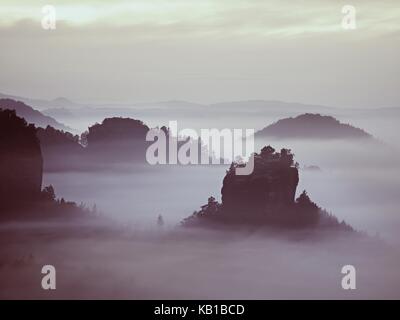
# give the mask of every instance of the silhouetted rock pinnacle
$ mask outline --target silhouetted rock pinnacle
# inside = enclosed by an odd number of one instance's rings
[[[37,134],[37,130],[33,124],[28,124],[24,119],[17,116],[15,110],[0,110],[0,222],[12,218],[24,219],[31,217],[39,218],[42,217],[61,217],[61,214],[82,213],[92,213],[84,205],[78,206],[76,203],[67,201],[64,198],[56,199],[54,188],[51,186],[46,186],[42,191],[43,164],[41,148]],[[48,127],[46,130],[40,129],[42,139],[47,139],[46,143],[51,144],[54,138],[56,144],[67,139],[72,139],[69,134]],[[76,217],[81,217],[81,215],[76,215]]]
[[[263,148],[259,154],[254,154],[254,172],[249,175],[235,175],[235,168],[245,165],[233,163],[228,171],[223,181],[222,194],[222,204],[218,203],[214,197],[210,197],[207,204],[181,223],[185,226],[241,226],[287,228],[295,229],[302,228],[319,228],[326,227],[344,230],[352,230],[352,228],[343,222],[339,223],[337,219],[320,208],[311,200],[305,191],[295,200],[296,191],[299,180],[298,165],[294,163],[293,154],[286,148],[277,153],[271,146]]]
[[[39,141],[36,135],[36,129],[33,124],[28,124],[24,119],[17,117],[15,110],[0,110],[0,203],[0,207],[8,207],[15,203],[22,203],[37,198],[41,192],[43,165],[41,150]]]
[[[254,170],[252,174],[248,175],[235,175],[235,165],[231,166],[223,181],[222,194],[222,203],[225,209],[230,211],[239,213],[243,210],[247,210],[255,214],[263,210],[267,207],[283,205],[293,205],[296,191],[299,179],[298,171],[293,161],[293,156],[290,151],[286,149],[282,149],[280,153],[276,152],[272,147],[268,146],[263,148],[260,154],[256,154],[254,158]]]

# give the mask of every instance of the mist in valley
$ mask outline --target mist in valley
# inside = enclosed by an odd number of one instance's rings
[[[0,299],[301,299],[400,299],[400,142],[398,138],[400,110],[399,59],[400,10],[397,1],[355,1],[353,11],[334,1],[293,2],[288,0],[254,1],[123,1],[119,3],[104,0],[78,3],[70,0],[54,3],[54,16],[50,18],[40,3],[4,0],[4,14],[0,24],[1,46],[0,55]],[[171,121],[177,121],[178,130],[191,129],[200,134],[201,129],[250,129],[255,131],[255,146],[261,170],[247,180],[229,176],[237,164],[205,165],[149,165],[144,156],[150,143],[144,137],[153,128],[168,134]],[[215,218],[225,222],[222,193],[224,187],[224,200],[237,205],[242,225],[186,226],[184,218]],[[57,290],[42,290],[43,265],[52,265],[56,268]],[[353,265],[356,270],[356,290],[342,290],[344,265]],[[55,28],[47,29],[42,22],[49,17]],[[281,119],[287,123],[270,132]],[[280,219],[288,225],[267,224]],[[255,210],[245,210],[252,200]]]
[[[397,243],[396,234],[400,221],[397,217],[400,192],[397,188],[399,181],[400,150],[395,140],[384,141],[380,136],[374,135],[372,140],[332,139],[287,139],[265,138],[255,140],[255,152],[267,145],[272,145],[275,149],[290,148],[295,155],[295,161],[299,162],[300,180],[297,193],[307,190],[313,201],[339,218],[345,220],[357,229],[365,231],[373,235],[378,234]],[[157,216],[161,214],[169,226],[175,225],[205,202],[210,195],[219,200],[222,180],[229,165],[156,165],[152,166],[126,163],[120,163],[106,168],[88,172],[77,171],[47,172],[44,176],[44,185],[53,185],[60,196],[90,205],[95,205],[108,216],[126,222],[150,227],[156,223]],[[254,121],[252,117],[242,119],[241,126],[234,126],[239,123],[239,119],[227,121],[229,128],[239,128],[247,121]],[[381,136],[390,136],[395,128],[389,125],[380,127]],[[190,126],[183,125],[188,122],[178,122],[179,130]],[[308,166],[316,166],[319,170],[308,170]],[[373,123],[374,119],[371,118],[363,123]],[[369,126],[361,127],[370,133]],[[265,122],[264,126],[268,125],[272,122]],[[254,130],[264,127],[260,126]]]
[[[220,191],[227,166],[154,166],[126,164],[88,172],[76,171],[48,172],[44,173],[44,185],[53,185],[58,196],[91,206],[96,205],[99,217],[85,222],[40,222],[7,224],[2,226],[1,298],[112,298],[147,299],[254,299],[300,298],[311,299],[400,298],[398,268],[400,264],[399,237],[400,218],[398,214],[399,184],[398,153],[392,147],[374,142],[307,140],[286,140],[256,141],[256,149],[269,143],[277,149],[283,147],[292,148],[300,169],[300,182],[296,193],[305,189],[317,204],[364,234],[358,235],[317,233],[309,237],[295,231],[256,231],[248,232],[216,231],[181,228],[179,223],[206,202],[210,194],[220,200]],[[40,289],[40,267],[45,264],[53,264],[57,269],[57,290],[48,293]],[[349,263],[357,268],[357,290],[346,291],[341,288],[341,268]],[[157,225],[157,217],[161,214],[165,223],[162,227]]]
[[[21,237],[19,232],[8,225],[7,240],[1,239],[6,246],[2,252],[2,265],[0,278],[2,283],[1,298],[28,298],[119,299],[293,299],[298,298],[313,299],[398,298],[399,290],[398,266],[400,257],[398,249],[371,239],[340,235],[316,235],[309,241],[294,233],[281,234],[214,232],[203,230],[176,230],[172,233],[156,231],[136,232],[118,227],[112,235],[93,234],[84,236],[79,232],[73,236],[60,236],[60,231],[69,227],[64,226],[58,230],[58,236],[30,228]],[[50,263],[57,268],[57,291],[43,291],[40,286],[42,266]],[[346,291],[341,288],[342,267],[349,264],[354,265],[357,271],[357,290]],[[7,264],[3,261],[13,261]]]

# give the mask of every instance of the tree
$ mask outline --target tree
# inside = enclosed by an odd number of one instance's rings
[[[306,190],[303,190],[303,191],[297,199],[298,200],[296,200],[298,204],[302,205],[306,205],[311,203],[311,201],[308,195]]]
[[[52,185],[48,185],[50,186],[46,186],[43,190],[42,193],[44,200],[53,201],[55,201],[56,196],[55,193],[54,187]]]
[[[86,147],[87,145],[88,147],[88,141],[87,137],[89,133],[90,132],[86,131],[82,133],[80,137],[80,141],[81,145]]]
[[[212,214],[217,213],[219,206],[219,204],[213,196],[212,196],[208,198],[208,203],[205,205],[201,206],[201,213],[204,214]]]
[[[288,149],[282,148],[280,154],[280,160],[284,165],[291,166],[293,165],[293,154],[292,154],[290,149]]]
[[[301,225],[309,227],[314,226],[319,222],[320,214],[320,209],[309,197],[305,189],[296,200],[297,206],[297,216],[299,220],[298,223]]]
[[[157,219],[157,224],[159,227],[163,227],[164,225],[164,220],[161,214],[160,214]]]

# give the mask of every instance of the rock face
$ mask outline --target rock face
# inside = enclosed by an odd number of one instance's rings
[[[208,203],[181,223],[185,226],[239,226],[289,228],[312,228],[321,227],[337,228],[348,231],[353,229],[343,222],[339,223],[337,219],[320,208],[310,199],[305,191],[295,200],[296,191],[299,180],[298,165],[294,163],[292,153],[286,149],[276,152],[271,146],[263,148],[260,153],[254,155],[254,171],[249,176],[235,175],[235,168],[245,165],[233,163],[227,173],[223,181],[222,194],[222,204],[218,203],[213,197],[208,198]]]
[[[39,141],[36,135],[36,130],[33,124],[28,125],[24,119],[17,117],[15,110],[0,110],[0,207],[9,207],[15,204],[20,204],[38,198],[41,192],[43,167],[43,163]]]
[[[289,206],[295,204],[295,199],[296,189],[299,181],[298,170],[293,161],[293,156],[289,150],[282,149],[280,153],[276,152],[272,147],[268,146],[263,148],[260,154],[256,154],[254,158],[254,170],[252,174],[248,175],[236,175],[234,166],[231,167],[224,179],[222,190],[222,204],[225,209],[233,213],[240,214],[244,209],[252,213],[250,214],[258,214],[273,207],[282,206]]]

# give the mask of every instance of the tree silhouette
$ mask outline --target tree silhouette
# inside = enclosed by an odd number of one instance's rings
[[[42,194],[43,199],[47,201],[54,201],[56,197],[54,187],[52,185],[48,185],[50,186],[47,186],[43,189]]]
[[[163,227],[164,225],[164,220],[161,214],[160,214],[157,219],[157,224],[159,227]]]

